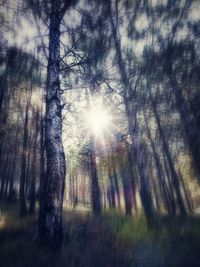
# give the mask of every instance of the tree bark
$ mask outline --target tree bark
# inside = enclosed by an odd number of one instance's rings
[[[28,139],[28,118],[29,114],[30,98],[28,97],[26,105],[25,116],[24,129],[23,144],[22,159],[21,164],[21,168],[20,187],[19,191],[20,201],[20,216],[22,217],[26,216],[27,212],[27,209],[25,195],[26,174],[27,160]]]
[[[160,187],[161,194],[163,199],[164,205],[169,214],[173,214],[174,213],[170,203],[169,195],[170,195],[169,189],[168,189],[165,177],[163,172],[161,163],[154,143],[152,138],[151,133],[147,120],[146,114],[144,112],[144,117],[146,125],[148,138],[149,138],[152,149],[157,175],[157,177]],[[173,194],[173,192],[170,193]]]
[[[97,170],[96,159],[94,143],[93,137],[91,137],[91,141],[90,142],[91,146],[90,153],[90,158],[91,176],[91,191],[92,203],[93,211],[95,215],[100,215],[102,210],[101,201],[101,196],[99,184]]]
[[[186,215],[187,213],[182,195],[181,193],[180,186],[179,178],[174,166],[171,156],[170,150],[163,131],[158,113],[157,114],[156,104],[150,95],[153,110],[158,128],[161,139],[163,144],[163,148],[166,155],[171,173],[172,179],[176,194],[179,207],[181,216],[182,215]]]
[[[108,170],[109,186],[110,198],[111,208],[116,208],[115,193],[115,187],[113,174],[111,170],[111,160],[109,156],[108,163]]]
[[[186,139],[188,142],[190,151],[191,151],[192,156],[194,165],[198,173],[197,174],[198,181],[200,184],[200,143],[198,129],[198,125],[196,125],[194,119],[192,119],[191,113],[188,107],[184,97],[180,88],[175,74],[171,74],[170,76],[169,74],[170,84],[174,93],[178,110],[179,111],[185,132]]]
[[[39,232],[40,238],[55,249],[61,244],[62,238],[62,211],[64,191],[65,183],[66,167],[64,150],[62,140],[62,123],[61,106],[60,83],[59,75],[60,71],[60,25],[62,17],[60,13],[60,8],[61,2],[58,0],[51,0],[51,9],[49,31],[49,55],[48,59],[47,82],[46,109],[45,138],[45,144],[47,160],[47,168],[43,191],[40,203],[39,224]]]
[[[37,109],[35,117],[35,130],[33,144],[33,149],[32,166],[32,174],[30,186],[29,197],[30,203],[29,208],[29,212],[30,214],[34,213],[35,209],[36,197],[36,167],[37,149],[37,145],[39,130],[39,112]]]
[[[118,31],[117,32],[118,26],[114,24],[111,2],[108,0],[108,7],[110,15],[110,19],[113,36],[116,54],[118,69],[123,87],[124,88],[123,95],[124,102],[126,115],[127,115],[129,131],[132,143],[134,155],[136,162],[140,178],[140,185],[141,187],[140,192],[142,203],[147,221],[148,221],[149,225],[155,222],[155,211],[154,207],[149,186],[149,179],[147,169],[148,169],[145,152],[144,146],[138,142],[136,134],[136,110],[133,106],[133,93],[130,85],[128,76],[126,72],[125,66],[125,62],[123,59],[121,47],[121,43]]]
[[[119,210],[121,209],[121,205],[120,192],[119,183],[117,174],[116,165],[116,156],[112,155],[111,157],[111,161],[112,169],[113,176],[115,187],[116,194],[117,200],[117,202]]]

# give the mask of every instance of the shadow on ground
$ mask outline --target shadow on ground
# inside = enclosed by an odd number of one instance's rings
[[[0,221],[0,267],[6,267],[45,266],[52,267],[56,266],[79,267],[177,267],[195,267],[199,266],[200,258],[200,218],[196,216],[185,218],[171,218],[167,217],[161,218],[160,226],[155,229],[148,230],[145,220],[143,216],[136,218],[128,218],[114,212],[105,213],[101,218],[95,218],[87,212],[64,211],[64,232],[65,232],[63,245],[60,251],[52,253],[48,249],[39,247],[37,235],[37,216],[33,216],[22,220],[18,219],[18,211],[17,206],[9,207],[5,205],[1,206]]]

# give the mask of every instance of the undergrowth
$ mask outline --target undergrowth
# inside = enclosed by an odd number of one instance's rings
[[[5,267],[46,266],[53,267],[57,266],[80,267],[177,267],[191,267],[199,266],[200,250],[200,218],[195,216],[184,218],[178,217],[170,218],[166,216],[160,218],[160,223],[158,227],[150,229],[147,226],[145,218],[143,214],[137,216],[127,217],[122,214],[115,211],[107,211],[100,217],[94,218],[90,212],[86,212],[65,210],[63,215],[64,217],[64,239],[62,248],[58,252],[53,252],[39,245],[37,233],[37,214],[21,220],[18,215],[18,205],[0,205],[0,266]]]

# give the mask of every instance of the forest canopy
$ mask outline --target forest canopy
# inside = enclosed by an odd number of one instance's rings
[[[0,0],[0,192],[0,201],[10,206],[17,202],[20,218],[24,218],[32,214],[38,214],[38,234],[40,241],[54,248],[59,247],[63,239],[63,210],[75,210],[90,213],[99,218],[108,211],[123,214],[132,220],[143,215],[149,228],[159,225],[162,216],[185,218],[199,213],[200,197],[200,87],[200,8],[199,1],[192,0],[108,0],[17,0]]]

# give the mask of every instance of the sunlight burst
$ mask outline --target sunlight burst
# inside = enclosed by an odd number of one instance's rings
[[[87,111],[86,118],[88,127],[90,128],[95,135],[100,135],[104,132],[108,130],[111,125],[111,115],[108,113],[109,112],[102,107],[99,107],[97,108],[92,108],[88,113]]]

